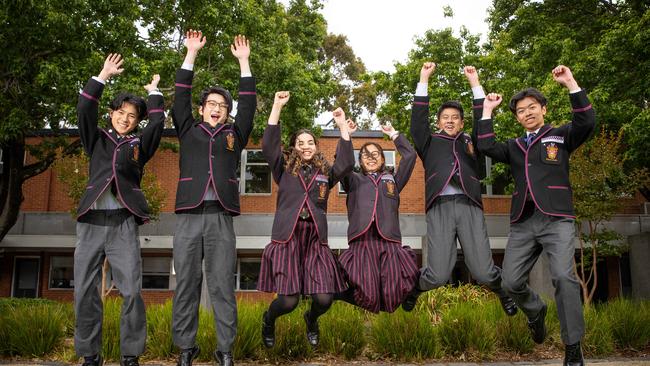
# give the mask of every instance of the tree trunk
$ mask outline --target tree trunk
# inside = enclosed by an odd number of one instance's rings
[[[2,153],[3,169],[0,178],[0,243],[13,226],[17,221],[23,197],[22,189],[24,160],[25,152],[24,139],[12,140],[2,147]]]

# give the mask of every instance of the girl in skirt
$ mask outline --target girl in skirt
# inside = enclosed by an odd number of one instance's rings
[[[410,247],[401,245],[401,234],[399,224],[399,194],[411,176],[417,155],[406,138],[389,125],[382,127],[382,131],[391,138],[402,157],[399,168],[394,174],[385,169],[385,158],[382,147],[372,142],[364,144],[360,149],[359,158],[361,173],[350,172],[342,180],[343,187],[348,194],[347,201],[348,217],[349,221],[348,234],[349,249],[341,255],[340,260],[350,288],[335,297],[375,313],[381,311],[394,312],[413,289],[417,280],[419,271],[414,252]]]
[[[311,131],[304,129],[299,130],[291,137],[288,149],[283,152],[281,148],[280,112],[289,99],[289,91],[276,92],[273,106],[263,138],[263,154],[271,169],[273,177],[278,186],[277,206],[272,231],[271,241],[264,250],[257,289],[261,291],[278,293],[277,297],[263,315],[262,336],[265,347],[272,347],[275,342],[275,319],[294,310],[298,304],[301,295],[311,295],[313,305],[304,315],[309,343],[314,347],[319,343],[318,317],[328,310],[333,300],[333,294],[344,291],[347,287],[334,256],[327,244],[327,225],[326,214],[329,191],[339,180],[353,169],[354,159],[350,133],[354,131],[354,126],[349,126],[341,109],[334,110],[334,117],[341,134],[336,153],[336,162],[330,166],[318,148],[318,141]]]

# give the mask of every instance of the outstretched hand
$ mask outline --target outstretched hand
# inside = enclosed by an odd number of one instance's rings
[[[185,47],[187,48],[188,52],[196,52],[205,46],[206,42],[206,37],[201,34],[203,33],[199,30],[195,30],[189,29],[186,33],[186,37],[184,43]]]
[[[158,74],[154,74],[150,83],[146,85],[144,85],[145,90],[147,90],[147,92],[150,92],[158,90],[158,84],[160,80],[160,75]]]
[[[118,54],[109,54],[104,63],[103,68],[98,76],[101,79],[106,81],[115,75],[121,74],[125,70],[121,67],[123,63],[122,55]]]
[[[470,65],[464,67],[463,71],[465,76],[469,82],[472,88],[480,85],[480,83],[477,71],[475,67]]]
[[[570,90],[574,90],[579,89],[579,87],[572,74],[571,70],[567,67],[563,65],[559,65],[552,70],[553,79],[557,82]]]
[[[435,70],[436,66],[436,64],[432,62],[425,62],[422,67],[420,73],[420,82],[423,83],[427,83],[430,77]]]
[[[231,44],[231,51],[233,55],[238,59],[247,59],[250,55],[250,43],[248,39],[243,35],[237,35],[234,39],[233,44]]]

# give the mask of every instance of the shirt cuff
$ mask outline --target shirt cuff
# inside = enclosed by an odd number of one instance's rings
[[[149,96],[154,95],[158,95],[163,96],[162,92],[159,91],[161,90],[151,90],[153,91],[149,91],[148,94]]]
[[[247,73],[242,72],[241,75],[242,78],[247,77],[252,77],[252,73],[250,72],[245,72]]]
[[[582,88],[579,88],[575,90],[570,90],[569,92],[570,94],[574,94],[579,92],[582,91]]]
[[[486,95],[481,85],[479,85],[475,87],[472,87],[473,99],[484,99]]]
[[[417,85],[415,93],[415,96],[427,96],[428,94],[428,83],[420,83],[420,81]]]
[[[193,71],[193,64],[185,63],[183,63],[181,67],[181,68],[189,71]]]
[[[96,76],[94,76],[91,78],[104,85],[105,85],[106,81]]]

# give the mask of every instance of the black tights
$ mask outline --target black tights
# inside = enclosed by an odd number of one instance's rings
[[[354,295],[354,289],[349,287],[346,291],[334,294],[334,300],[341,300],[353,305],[357,305]]]
[[[296,294],[297,295],[279,295],[270,305],[267,314],[267,322],[274,323],[277,318],[294,310],[299,303],[300,295]],[[314,322],[331,307],[333,300],[333,295],[325,293],[326,294],[314,294],[310,295],[312,299],[312,303],[310,311],[308,313],[309,321]]]

